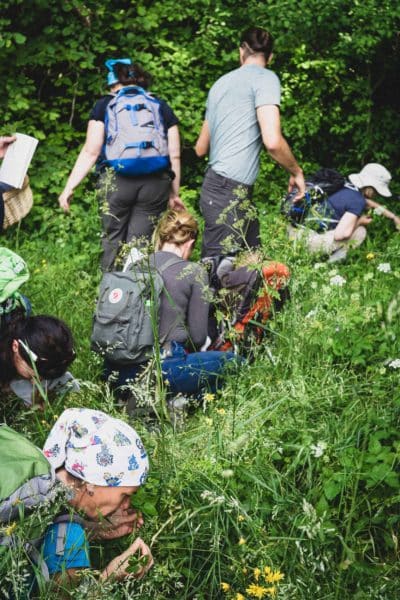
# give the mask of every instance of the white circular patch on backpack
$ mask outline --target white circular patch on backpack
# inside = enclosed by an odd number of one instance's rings
[[[117,303],[121,300],[123,295],[123,291],[119,288],[114,288],[110,293],[108,298],[109,302],[113,304]]]

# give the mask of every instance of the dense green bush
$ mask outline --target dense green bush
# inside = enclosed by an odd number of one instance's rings
[[[340,0],[324,3],[313,0],[266,2],[248,0],[245,11],[233,1],[203,0],[180,2],[178,11],[173,0],[132,2],[121,0],[117,3],[71,0],[60,3],[55,0],[31,0],[28,5],[20,0],[3,0],[0,21],[2,104],[2,130],[22,130],[37,136],[41,140],[32,170],[37,203],[52,207],[82,142],[90,108],[105,89],[105,60],[111,56],[129,56],[141,63],[155,76],[153,90],[169,101],[179,117],[185,146],[190,147],[196,139],[202,119],[207,91],[215,79],[237,65],[239,32],[251,24],[267,26],[276,39],[273,67],[280,76],[283,86],[282,107],[284,130],[299,159],[306,168],[318,164],[358,170],[362,162],[374,160],[384,162],[391,169],[397,168],[400,127],[398,116],[399,100],[399,54],[398,31],[400,8],[395,0],[355,2]],[[270,186],[271,177],[281,185],[282,178],[265,162],[259,188],[274,194],[277,190]],[[197,187],[203,166],[194,164],[187,156],[184,182]]]

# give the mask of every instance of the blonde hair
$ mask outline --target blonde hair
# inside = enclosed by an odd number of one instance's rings
[[[198,224],[194,217],[189,212],[185,211],[168,210],[161,218],[154,232],[153,240],[155,251],[159,251],[166,242],[170,243],[178,245],[178,246],[192,239],[196,240],[198,233]]]

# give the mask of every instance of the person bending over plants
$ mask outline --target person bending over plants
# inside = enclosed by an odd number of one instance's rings
[[[151,76],[129,59],[108,59],[105,64],[108,70],[107,83],[111,92],[98,100],[90,113],[86,140],[73,168],[63,191],[59,197],[59,204],[64,211],[68,213],[74,191],[96,163],[104,186],[108,189],[106,201],[107,206],[102,215],[103,234],[102,243],[103,253],[101,264],[103,270],[111,270],[121,244],[143,236],[150,238],[154,229],[154,223],[169,204],[171,208],[180,209],[185,208],[179,196],[180,174],[180,142],[177,118],[168,104],[147,92],[151,82]],[[112,185],[107,185],[106,167],[113,168]]]
[[[324,206],[324,218],[328,217],[327,222],[327,231],[320,233],[301,226],[295,228],[289,225],[289,238],[294,239],[304,239],[307,247],[311,253],[322,252],[329,255],[328,262],[335,262],[346,258],[349,247],[357,247],[365,240],[367,233],[366,227],[371,223],[372,217],[364,213],[368,209],[372,209],[377,214],[383,215],[393,221],[397,229],[400,229],[400,218],[392,212],[375,201],[375,196],[391,197],[389,186],[391,179],[391,174],[385,167],[377,163],[369,163],[363,167],[359,173],[351,174],[345,182],[343,187],[328,197]]]
[[[55,317],[43,315],[25,317],[18,308],[13,316],[0,331],[0,389],[4,392],[12,390],[28,404],[31,404],[35,394],[35,389],[41,385],[45,388],[53,388],[65,386],[69,380],[73,379],[71,374],[66,371],[75,358],[72,334],[68,326],[61,320]]]
[[[43,556],[50,574],[59,584],[74,585],[77,581],[78,570],[91,568],[89,538],[114,539],[131,533],[143,524],[142,515],[130,508],[130,498],[146,480],[149,466],[147,454],[136,431],[126,423],[100,411],[84,408],[72,408],[64,411],[54,425],[44,445],[43,452],[54,469],[58,481],[65,489],[70,507],[84,515],[85,520],[72,518],[67,522],[54,522],[46,532],[43,545]],[[133,555],[139,555],[133,574],[139,579],[153,566],[153,559],[149,548],[141,538],[136,538],[126,551],[112,560],[100,574],[100,580],[121,579],[129,575]],[[64,540],[60,549],[60,536]]]
[[[226,364],[236,358],[234,352],[200,351],[207,339],[210,290],[208,286],[206,273],[200,265],[189,261],[198,233],[198,224],[189,212],[169,210],[165,213],[157,226],[154,237],[155,252],[148,257],[149,262],[161,273],[164,287],[161,295],[157,326],[161,349],[161,364],[163,379],[167,382],[168,392],[173,395],[180,394],[196,396],[204,391],[214,391],[221,382]],[[119,374],[115,386],[121,386],[128,380],[134,379],[144,364],[118,365],[106,360],[106,377],[115,371]]]

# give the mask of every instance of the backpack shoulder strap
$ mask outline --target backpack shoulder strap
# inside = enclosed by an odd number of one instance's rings
[[[86,529],[86,521],[81,517],[75,513],[70,514],[66,513],[56,517],[53,521],[53,524],[57,524],[58,526],[57,530],[56,547],[55,551],[57,556],[63,556],[65,551],[66,536],[68,524],[72,523],[76,523],[82,526],[83,529]]]
[[[129,93],[134,91],[140,94],[146,95],[146,91],[141,87],[136,85],[129,85],[123,87],[119,90],[118,91],[116,95],[121,96],[129,94]]]

